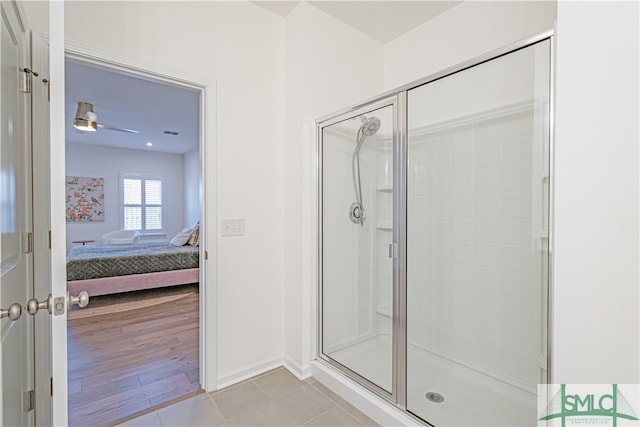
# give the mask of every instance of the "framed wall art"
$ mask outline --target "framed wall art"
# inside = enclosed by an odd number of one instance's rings
[[[66,176],[66,218],[67,222],[85,222],[104,221],[105,217],[104,200],[104,178],[88,177]]]

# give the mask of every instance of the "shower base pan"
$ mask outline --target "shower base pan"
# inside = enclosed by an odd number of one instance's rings
[[[408,351],[408,366],[411,370],[407,383],[407,407],[409,411],[421,418],[437,426],[513,426],[536,425],[536,395],[454,362],[409,344]],[[330,354],[332,358],[373,382],[383,387],[391,384],[391,341],[389,335],[379,335],[368,340],[363,341]],[[427,393],[436,393],[444,398],[440,403],[427,399]]]

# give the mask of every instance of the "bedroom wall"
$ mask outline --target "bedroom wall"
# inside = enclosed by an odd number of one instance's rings
[[[184,227],[193,226],[200,218],[200,193],[201,189],[200,176],[200,161],[199,150],[196,149],[184,154],[183,160],[184,182]]]
[[[283,345],[283,137],[284,22],[282,18],[249,2],[150,2],[74,1],[65,3],[65,35],[66,39],[159,66],[205,77],[216,82],[217,111],[215,135],[217,146],[217,164],[208,166],[208,173],[217,175],[217,188],[210,188],[209,199],[217,198],[217,219],[245,218],[246,234],[238,237],[220,237],[209,245],[218,251],[210,273],[217,276],[217,367],[219,384],[225,384],[281,362]],[[219,223],[210,221],[209,226],[219,228]]]
[[[183,190],[184,186],[183,169],[183,156],[178,154],[161,153],[150,151],[121,149],[117,148],[71,143],[66,143],[66,175],[71,176],[100,177],[104,178],[105,192],[105,220],[97,222],[67,223],[67,252],[74,245],[71,241],[78,240],[91,239],[100,244],[101,234],[120,229],[119,196],[119,173],[143,173],[164,176],[164,191],[165,201],[164,220],[166,234],[143,237],[143,240],[168,240],[184,227],[184,211],[182,207],[184,203]]]

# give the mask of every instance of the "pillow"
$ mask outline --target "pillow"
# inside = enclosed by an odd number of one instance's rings
[[[170,244],[176,246],[184,246],[189,240],[191,235],[192,229],[190,228],[184,228],[184,229],[177,233],[175,237],[170,241]]]
[[[122,238],[112,237],[109,241],[110,244],[117,244],[130,243],[134,243],[133,240],[135,238],[131,237],[126,237]]]
[[[191,246],[199,246],[199,225],[197,225],[193,230],[188,240],[188,244]]]

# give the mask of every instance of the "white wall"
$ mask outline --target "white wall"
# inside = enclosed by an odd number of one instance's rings
[[[184,169],[184,219],[185,227],[195,225],[196,222],[200,220],[200,194],[201,190],[200,173],[200,157],[199,150],[196,149],[184,154],[183,171]]]
[[[555,2],[551,1],[465,1],[413,30],[401,36],[385,45],[384,85],[386,89],[391,89],[470,59],[537,33],[553,28],[555,16]]]
[[[66,38],[117,54],[208,78],[216,82],[217,100],[216,136],[217,146],[217,164],[208,166],[208,171],[217,175],[218,188],[211,188],[208,197],[217,196],[217,218],[245,218],[246,236],[218,239],[216,264],[217,288],[218,353],[215,361],[220,383],[231,381],[254,367],[280,360],[282,352],[283,212],[283,122],[284,26],[282,18],[248,2],[78,2],[65,3]],[[210,220],[209,227],[219,227]]]
[[[121,229],[119,204],[120,202],[119,173],[137,173],[163,176],[165,202],[163,216],[164,228],[167,235],[149,236],[143,240],[168,240],[184,227],[183,204],[183,155],[137,150],[131,150],[83,144],[67,143],[66,148],[66,176],[100,177],[104,178],[105,198],[104,203],[105,221],[89,222],[67,223],[67,249],[72,248],[74,240],[92,239],[99,243],[102,234]]]
[[[554,344],[554,383],[640,383],[639,318],[639,152],[639,6],[637,2],[579,2],[561,1],[558,5],[557,70],[555,223]]]
[[[315,280],[312,264],[315,227],[312,221],[312,192],[314,120],[339,109],[372,96],[382,91],[383,48],[380,43],[307,4],[301,3],[286,17],[285,44],[285,115],[284,119],[285,137],[283,188],[285,197],[282,213],[285,222],[284,259],[284,332],[285,340],[284,353],[290,366],[302,374],[306,373],[311,355],[311,305],[315,299],[312,294],[312,284]]]

